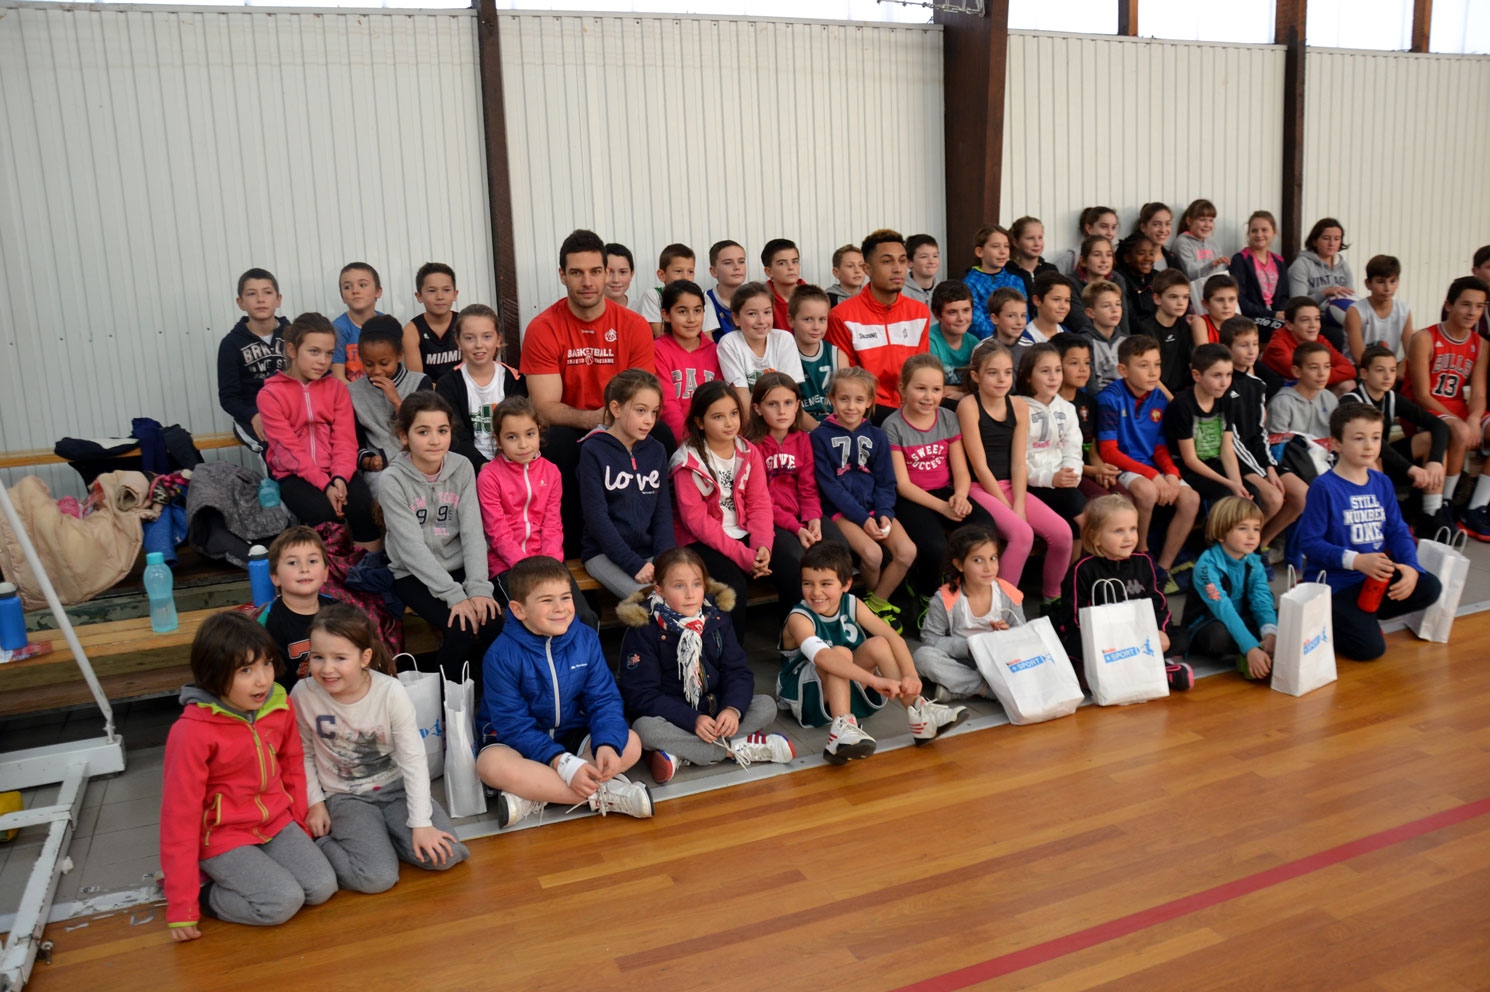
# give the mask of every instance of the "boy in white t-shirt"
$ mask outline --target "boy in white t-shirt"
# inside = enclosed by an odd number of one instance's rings
[[[662,336],[661,299],[662,287],[675,281],[682,280],[694,281],[695,255],[690,247],[675,242],[663,249],[659,257],[659,265],[656,275],[660,285],[636,294],[632,306],[652,327],[654,338]],[[712,307],[705,307],[703,332],[712,337],[719,328],[719,320]]]

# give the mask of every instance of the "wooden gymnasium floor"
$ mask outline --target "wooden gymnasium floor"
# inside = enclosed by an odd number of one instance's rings
[[[203,940],[174,947],[161,925],[131,926],[126,912],[65,934],[53,965],[36,965],[34,990],[303,989],[863,990],[1429,990],[1490,989],[1490,669],[1480,653],[1490,637],[1490,612],[1460,619],[1450,648],[1391,634],[1388,659],[1371,665],[1341,663],[1340,682],[1299,700],[1223,675],[1203,679],[1190,694],[1128,709],[1082,709],[1072,718],[1034,727],[1002,727],[883,754],[849,768],[820,768],[666,803],[653,821],[591,818],[472,842],[473,861],[443,876],[406,868],[397,889],[378,897],[343,893],[281,928],[258,931],[207,921]]]

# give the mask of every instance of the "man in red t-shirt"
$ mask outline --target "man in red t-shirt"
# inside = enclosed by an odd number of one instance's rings
[[[563,482],[561,510],[567,556],[577,556],[582,522],[577,476],[580,438],[602,424],[604,387],[616,373],[632,367],[656,374],[652,330],[640,315],[606,298],[603,291],[606,277],[604,241],[591,230],[575,230],[563,241],[560,251],[560,275],[567,295],[536,316],[529,324],[522,341],[521,370],[527,381],[529,396],[546,429],[542,453],[559,468]],[[669,429],[659,418],[654,434],[670,452],[675,445]]]
[[[926,305],[900,293],[910,267],[903,237],[895,231],[882,229],[871,233],[861,245],[868,276],[868,290],[844,301],[830,312],[827,340],[847,354],[852,363],[868,369],[879,380],[873,421],[877,424],[901,405],[899,378],[901,367],[910,356],[929,352],[930,313]]]

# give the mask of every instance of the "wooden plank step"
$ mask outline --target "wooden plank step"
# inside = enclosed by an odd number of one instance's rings
[[[0,469],[18,468],[37,465],[58,464],[67,464],[66,460],[57,456],[51,448],[22,449],[0,453]],[[226,449],[236,447],[239,443],[235,435],[231,432],[222,434],[193,435],[193,441],[198,450]],[[121,453],[113,457],[125,457],[137,453],[138,447]]]

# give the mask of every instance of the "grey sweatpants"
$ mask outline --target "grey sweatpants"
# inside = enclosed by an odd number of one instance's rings
[[[615,596],[623,600],[638,591],[649,587],[635,581],[634,576],[626,572],[604,555],[598,555],[583,562],[586,572]]]
[[[316,841],[334,870],[336,879],[342,888],[363,893],[380,893],[390,888],[398,881],[400,861],[431,870],[444,870],[467,859],[470,851],[462,844],[456,841],[453,855],[443,864],[422,859],[414,852],[411,827],[407,826],[408,810],[404,789],[397,784],[377,791],[358,795],[333,794],[326,801],[331,822],[330,833]],[[432,827],[454,835],[452,822],[438,802],[432,799]]]
[[[693,732],[684,730],[663,717],[641,717],[632,724],[645,750],[660,750],[695,765],[710,765],[726,759],[726,750],[717,744],[706,743]],[[736,738],[769,728],[774,722],[779,710],[773,696],[755,694],[746,713],[742,716]]]
[[[971,659],[963,661],[937,648],[923,645],[914,652],[913,661],[918,674],[922,679],[934,682],[944,687],[957,697],[988,696],[988,688]]]
[[[304,905],[318,905],[329,899],[337,890],[337,879],[327,859],[300,826],[292,822],[265,844],[242,846],[200,862],[200,867],[215,884],[208,890],[206,911],[225,921],[248,925],[276,925],[286,922]]]

